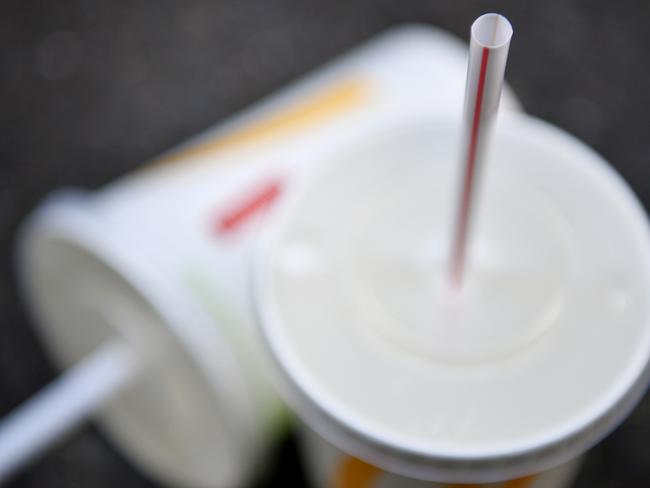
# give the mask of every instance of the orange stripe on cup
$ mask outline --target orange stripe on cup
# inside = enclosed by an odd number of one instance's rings
[[[537,477],[533,475],[528,476],[509,481],[504,484],[503,488],[526,488],[530,487]]]
[[[474,484],[448,484],[446,488],[478,488],[490,486],[497,488],[529,488],[536,478],[535,474],[530,476],[528,476],[504,482],[503,484],[494,485]]]
[[[191,146],[186,149],[171,154],[154,163],[167,163],[204,156],[223,149],[243,145],[258,140],[268,139],[298,131],[325,121],[344,112],[360,105],[367,98],[369,84],[363,80],[357,79],[350,79],[338,83],[313,94],[305,100],[293,104],[268,117],[252,122],[237,130]]]
[[[329,488],[371,488],[382,473],[381,469],[354,457],[346,456],[341,461]]]
[[[341,461],[330,485],[330,488],[371,488],[383,473],[381,469],[354,457],[346,456]],[[503,484],[497,485],[500,488],[529,488],[533,482],[538,478],[534,475],[527,476],[504,482]],[[447,484],[447,488],[483,488],[496,485],[472,484]]]

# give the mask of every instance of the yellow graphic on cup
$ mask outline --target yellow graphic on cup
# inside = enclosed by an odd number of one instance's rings
[[[252,122],[237,130],[197,144],[185,149],[171,154],[160,159],[155,163],[168,163],[200,157],[224,149],[246,144],[256,140],[268,139],[287,134],[321,123],[350,109],[358,106],[366,100],[369,90],[369,84],[364,80],[355,78],[343,81],[313,94],[307,99],[296,103],[266,118]]]
[[[375,483],[378,477],[382,474],[382,470],[355,457],[347,456],[342,460],[334,477],[331,483],[331,488],[371,488]]]

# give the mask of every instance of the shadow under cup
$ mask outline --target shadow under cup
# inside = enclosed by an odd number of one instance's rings
[[[455,128],[426,120],[387,129],[354,145],[323,165],[275,213],[255,256],[254,297],[265,340],[278,366],[284,396],[308,425],[336,447],[396,475],[436,482],[488,483],[546,471],[577,457],[623,420],[645,391],[649,376],[650,326],[648,316],[650,273],[650,236],[646,216],[631,190],[601,157],[569,135],[532,117],[510,114],[502,116],[482,175],[462,292],[457,297],[448,294],[448,258],[458,179],[459,134]]]

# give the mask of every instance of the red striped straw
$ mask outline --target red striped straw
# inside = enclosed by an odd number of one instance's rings
[[[462,161],[464,166],[451,249],[449,277],[452,288],[459,290],[462,285],[469,237],[473,203],[476,197],[476,190],[478,177],[493,123],[497,114],[510,42],[513,30],[509,21],[499,14],[489,13],[481,16],[472,23],[463,120],[463,150]]]

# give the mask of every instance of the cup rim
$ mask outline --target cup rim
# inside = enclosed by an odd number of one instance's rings
[[[509,448],[476,450],[449,450],[431,449],[389,438],[352,419],[330,402],[288,359],[285,346],[277,335],[272,334],[276,320],[267,304],[268,276],[266,253],[279,225],[291,212],[300,196],[298,190],[274,210],[253,254],[251,289],[255,312],[264,341],[280,372],[280,388],[287,400],[314,429],[331,442],[344,450],[408,476],[439,481],[488,481],[493,477],[496,481],[505,472],[509,476],[516,476],[552,467],[577,455],[592,446],[622,421],[641,398],[650,380],[650,344],[645,344],[645,349],[635,355],[605,399],[592,406],[578,421],[556,429],[549,435],[527,443],[513,443]],[[607,191],[622,197],[633,216],[634,224],[650,248],[650,228],[647,217],[637,198],[621,177],[601,156],[574,137],[558,128],[528,115],[509,113],[501,117],[498,123],[506,132],[527,136],[545,137],[562,152],[569,151],[571,155],[588,165],[607,186]],[[415,117],[406,124],[403,120],[397,124],[398,128],[425,124],[442,127],[451,125],[433,117]],[[368,134],[364,134],[357,143],[363,144]],[[386,132],[386,126],[380,128],[380,132]],[[394,123],[387,128],[396,129]]]

